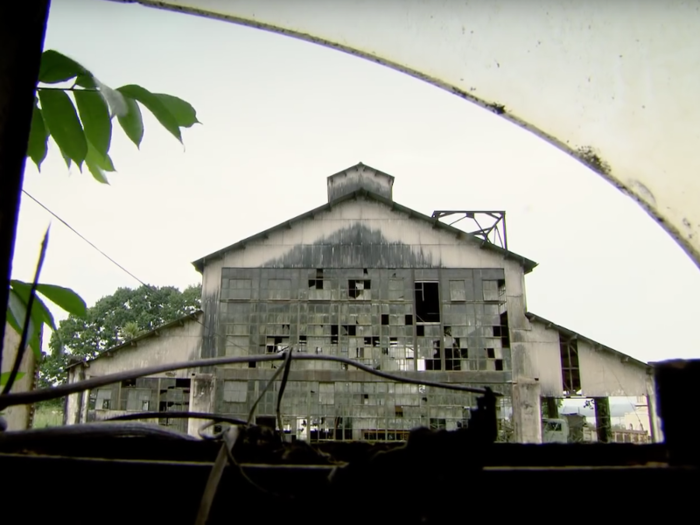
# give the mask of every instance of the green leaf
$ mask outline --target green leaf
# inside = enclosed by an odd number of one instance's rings
[[[141,103],[152,112],[157,119],[178,141],[183,142],[177,120],[170,111],[161,101],[158,97],[149,91],[142,87],[137,85],[127,85],[116,89],[121,93],[136,100]]]
[[[10,291],[8,307],[6,316],[6,320],[15,331],[21,335],[23,330],[26,315],[27,311],[26,306],[21,297],[12,287]],[[37,358],[41,358],[41,351],[39,337],[41,325],[36,323],[30,318],[28,329],[29,335],[27,339],[29,345]]]
[[[185,101],[177,97],[165,94],[154,94],[158,99],[170,112],[174,116],[178,126],[188,128],[199,122],[196,116],[196,111],[192,105]]]
[[[87,309],[85,301],[77,294],[73,290],[55,285],[39,284],[36,290],[58,306],[69,313],[81,317],[86,315]]]
[[[107,155],[110,145],[112,128],[108,105],[105,100],[97,91],[79,90],[73,92],[78,110],[84,129],[86,139],[94,147],[98,154],[103,157]]]
[[[55,331],[56,327],[53,316],[40,297],[35,296],[32,309],[32,320],[38,324],[46,323],[51,329]],[[12,279],[11,284],[12,289],[19,295],[23,302],[26,309],[31,291],[32,284]]]
[[[97,88],[96,79],[92,75],[92,74],[86,71],[84,74],[80,74],[76,77],[75,84],[82,87],[87,88]]]
[[[91,75],[85,68],[73,60],[58,52],[53,50],[45,50],[42,55],[38,81],[49,84],[63,82],[79,75]]]
[[[104,98],[108,105],[112,116],[126,116],[128,109],[124,95],[101,82],[96,78],[93,77],[94,82],[98,89],[100,94]]]
[[[99,154],[92,144],[88,140],[88,153],[86,157],[86,164],[90,172],[97,181],[105,184],[109,184],[108,179],[104,172],[107,171],[114,171],[112,163],[108,156],[104,157]]]
[[[109,185],[109,181],[102,168],[90,160],[86,158],[86,164],[94,179],[101,183]]]
[[[11,374],[11,372],[4,372],[0,374],[0,386],[4,386],[7,382]],[[18,372],[15,378],[15,381],[19,381],[26,374],[23,372]]]
[[[118,119],[121,126],[126,134],[138,148],[139,147],[143,137],[144,129],[141,112],[137,102],[133,99],[128,97],[123,97],[127,107],[127,113],[124,115],[118,115]]]
[[[36,102],[33,110],[30,134],[29,138],[27,154],[36,165],[39,170],[41,165],[47,154],[47,145],[49,133],[47,131],[41,111]]]
[[[52,136],[66,157],[72,159],[80,169],[87,153],[87,144],[84,132],[72,102],[65,92],[58,90],[39,89],[39,95],[44,119]]]
[[[60,150],[68,169],[72,168],[71,167],[72,162],[71,160],[63,150]]]
[[[90,162],[97,166],[103,170],[108,172],[112,172],[116,171],[114,167],[113,163],[109,155],[101,155],[92,144],[89,140],[88,142],[88,152],[86,158],[86,162]]]

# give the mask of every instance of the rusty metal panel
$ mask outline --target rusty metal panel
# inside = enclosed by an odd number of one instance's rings
[[[217,0],[138,0],[143,5],[200,15],[283,34],[360,56],[422,79],[480,106],[538,136],[582,162],[631,197],[662,225],[696,261],[700,261],[700,210],[694,205],[700,194],[700,184],[695,176],[700,167],[700,151],[697,147],[700,110],[694,99],[700,88],[697,48],[700,38],[700,6],[697,1],[646,2],[633,6],[624,2],[578,2],[574,0],[538,0],[524,3],[507,0],[448,2],[441,0],[388,0],[379,4],[362,0],[341,0],[288,2],[282,0],[221,2]]]

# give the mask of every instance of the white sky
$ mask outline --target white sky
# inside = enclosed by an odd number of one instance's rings
[[[46,47],[74,57],[112,88],[135,82],[152,91],[177,95],[193,104],[203,125],[184,131],[184,148],[145,112],[146,133],[139,152],[118,127],[114,129],[111,154],[119,173],[111,175],[111,186],[99,185],[88,172],[68,171],[57,149],[52,148],[40,174],[30,162],[25,173],[25,189],[141,279],[152,284],[184,287],[200,281],[191,261],[326,202],[326,177],[360,161],[395,176],[394,200],[429,215],[436,209],[506,209],[510,249],[541,264],[526,280],[529,310],[644,361],[700,356],[700,334],[694,328],[694,298],[700,290],[700,273],[678,246],[642,209],[592,172],[543,141],[485,111],[435,87],[370,62],[304,42],[235,25],[131,5],[92,0],[53,0]],[[42,281],[71,287],[91,303],[121,287],[139,284],[54,220]],[[23,199],[14,264],[14,277],[31,280],[42,236],[51,217],[29,199]]]

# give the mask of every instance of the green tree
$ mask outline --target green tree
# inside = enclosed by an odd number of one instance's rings
[[[113,294],[97,301],[95,305],[88,309],[85,316],[70,315],[67,319],[59,323],[57,330],[53,332],[49,343],[50,353],[46,355],[40,366],[40,386],[45,387],[66,382],[66,367],[72,359],[89,359],[128,340],[200,309],[201,285],[187,287],[183,292],[175,287],[152,287],[142,286],[136,289],[120,288]]]

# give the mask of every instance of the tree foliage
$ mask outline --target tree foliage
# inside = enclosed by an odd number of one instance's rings
[[[120,288],[113,294],[99,300],[95,305],[88,309],[85,316],[70,315],[67,319],[59,323],[58,329],[53,332],[49,345],[50,354],[46,356],[40,367],[40,386],[49,386],[64,382],[66,378],[66,367],[71,359],[88,359],[162,325],[194,312],[200,308],[201,285],[187,287],[183,292],[175,287],[152,287],[142,286],[136,289]]]
[[[104,84],[87,69],[72,59],[54,50],[46,50],[42,57],[27,154],[39,169],[46,156],[49,137],[53,138],[68,166],[75,163],[82,172],[83,162],[95,179],[102,183],[108,183],[106,173],[116,171],[109,154],[112,134],[112,122],[115,117],[129,139],[139,148],[144,131],[140,105],[149,110],[163,127],[182,143],[181,128],[188,128],[199,122],[194,108],[184,100],[168,94],[153,93],[143,87],[132,84],[113,89]]]
[[[112,122],[115,116],[129,139],[139,148],[143,137],[144,129],[140,104],[150,110],[162,126],[182,143],[181,128],[188,128],[199,122],[194,108],[187,102],[172,95],[153,93],[140,86],[132,84],[113,89],[103,83],[86,68],[74,60],[54,50],[45,50],[42,56],[26,155],[40,168],[47,155],[49,138],[53,138],[69,168],[74,162],[81,171],[84,163],[96,181],[108,183],[106,173],[116,171],[109,154],[112,134]],[[55,285],[39,284],[38,291],[42,296],[70,314],[73,320],[84,317],[87,311],[84,301],[72,290]],[[20,334],[23,329],[31,287],[30,283],[13,280],[10,285],[6,322]],[[40,334],[44,324],[53,330],[55,336],[56,327],[51,313],[42,299],[37,295],[30,316],[28,341],[37,358],[41,358]],[[125,334],[139,333],[141,324],[124,326]],[[52,378],[62,374],[54,370]]]

